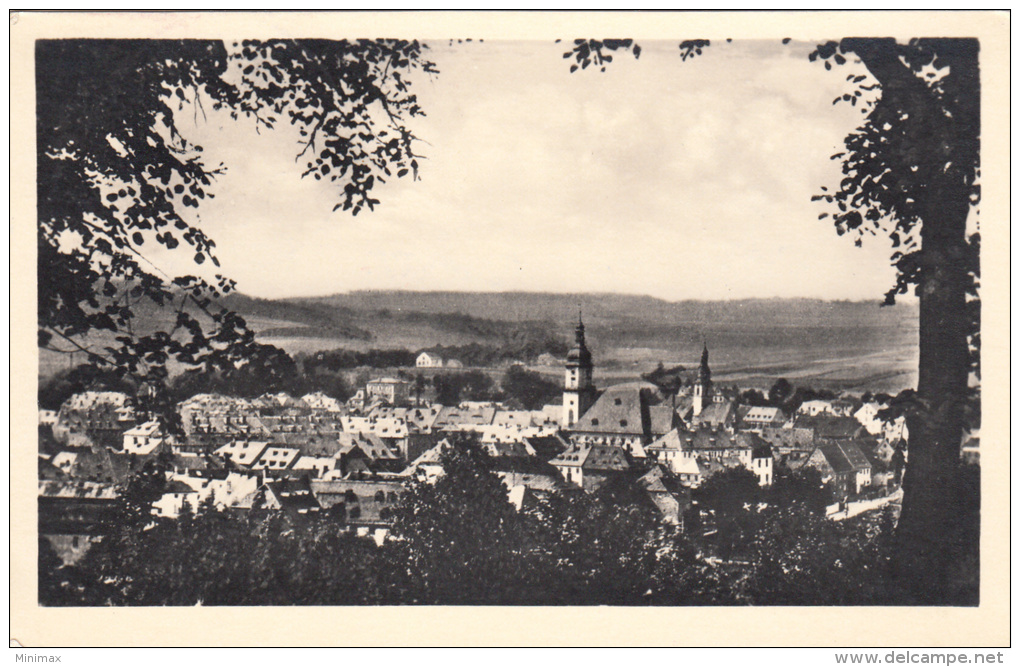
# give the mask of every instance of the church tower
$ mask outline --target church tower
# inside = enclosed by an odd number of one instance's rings
[[[693,415],[696,417],[700,415],[705,405],[711,402],[711,391],[712,387],[711,378],[711,372],[709,366],[709,355],[706,342],[703,349],[698,377],[693,390]]]
[[[563,401],[563,414],[561,423],[564,428],[571,428],[590,407],[594,402],[596,392],[592,381],[593,367],[591,354],[586,345],[585,336],[585,329],[579,312],[578,324],[575,330],[575,346],[569,351],[566,362]]]

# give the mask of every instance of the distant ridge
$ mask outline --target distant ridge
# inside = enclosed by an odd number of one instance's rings
[[[582,307],[586,323],[621,319],[659,324],[678,324],[683,322],[766,321],[774,324],[783,321],[801,324],[813,320],[847,323],[857,321],[908,322],[917,318],[917,310],[914,304],[902,304],[889,308],[880,307],[881,301],[830,301],[808,298],[760,298],[733,300],[706,300],[690,299],[674,302],[650,296],[607,293],[477,292],[388,290],[360,290],[319,297],[300,297],[280,300],[293,304],[324,305],[355,311],[376,310],[438,314],[460,314],[488,320],[569,322],[576,318],[578,306]]]

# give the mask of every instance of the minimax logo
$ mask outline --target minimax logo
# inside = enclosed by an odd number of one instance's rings
[[[62,656],[56,655],[37,655],[18,653],[15,656],[15,661],[19,663],[34,663],[47,662],[49,663],[60,662]]]

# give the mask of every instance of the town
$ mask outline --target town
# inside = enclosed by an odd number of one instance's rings
[[[395,512],[409,479],[434,480],[443,475],[443,455],[456,441],[484,451],[510,502],[520,512],[554,494],[593,493],[612,485],[634,491],[661,520],[683,531],[710,531],[713,523],[697,503],[697,489],[725,471],[746,470],[766,489],[785,471],[815,469],[831,503],[826,510],[831,521],[896,502],[907,454],[904,418],[882,418],[883,404],[870,394],[806,400],[788,412],[782,407],[749,403],[738,387],[714,385],[707,343],[691,381],[673,391],[647,381],[625,382],[598,389],[592,380],[595,364],[580,316],[563,367],[562,401],[528,411],[492,401],[463,401],[451,406],[431,401],[411,380],[388,376],[374,377],[344,402],[319,391],[298,397],[276,392],[251,399],[208,393],[191,396],[176,406],[181,434],[175,435],[157,419],[137,420],[132,396],[117,391],[89,391],[73,395],[56,411],[40,410],[40,431],[49,430],[50,449],[39,453],[39,532],[66,566],[76,564],[108,531],[122,493],[136,475],[155,468],[163,486],[149,508],[151,516],[172,519],[205,507],[234,513],[276,511],[295,516],[327,513],[352,533],[381,544],[387,540]],[[439,374],[464,364],[426,349],[415,358],[415,368]],[[964,448],[963,456],[976,459],[976,439]]]

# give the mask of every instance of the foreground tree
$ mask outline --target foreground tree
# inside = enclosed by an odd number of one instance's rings
[[[979,234],[968,235],[967,221],[980,199],[980,83],[977,39],[913,39],[905,44],[889,38],[849,38],[820,45],[809,57],[832,71],[833,66],[860,65],[865,69],[846,76],[854,88],[836,100],[860,107],[866,121],[845,138],[845,150],[831,157],[842,162],[844,176],[837,190],[814,197],[834,207],[819,218],[833,217],[838,234],[854,234],[859,245],[864,234],[888,236],[895,250],[891,259],[898,272],[895,286],[886,294],[886,304],[894,304],[896,296],[913,291],[920,301],[918,390],[901,396],[896,409],[906,415],[910,433],[902,515],[897,530],[895,573],[907,602],[936,604],[957,603],[976,604],[976,589],[965,595],[954,578],[956,560],[969,560],[976,543],[959,552],[957,537],[963,529],[956,507],[966,504],[970,486],[959,477],[959,451],[965,428],[975,425],[980,413],[977,384],[980,374]],[[642,50],[631,40],[577,40],[563,57],[574,60],[571,71],[612,62],[611,51],[631,52],[638,58]],[[683,60],[702,55],[710,40],[689,40],[679,43],[679,54]]]
[[[539,603],[539,599],[529,600],[532,595],[542,596],[543,592],[535,577],[539,574],[531,565],[529,542],[524,521],[510,502],[502,482],[490,469],[490,463],[484,451],[468,438],[455,438],[442,456],[443,475],[434,481],[419,477],[410,482],[396,511],[393,529],[397,559],[405,564],[409,580],[413,582],[410,602],[433,604],[510,604],[528,601]]]
[[[958,497],[960,493],[960,448],[969,415],[979,399],[968,378],[979,378],[980,304],[978,298],[979,236],[968,236],[968,219],[979,200],[980,86],[977,39],[915,39],[905,44],[889,39],[846,39],[821,45],[810,57],[841,65],[853,56],[865,66],[871,78],[849,77],[858,89],[842,98],[852,103],[877,85],[881,96],[870,103],[865,124],[845,138],[846,151],[832,157],[842,161],[844,177],[837,192],[820,197],[837,208],[833,213],[838,233],[866,234],[884,233],[893,241],[897,283],[886,295],[887,304],[913,289],[920,303],[919,340],[920,355],[917,391],[903,405],[910,433],[902,513],[898,527],[895,565],[902,585],[913,601],[927,603],[975,603],[977,599],[959,599],[952,581],[953,562],[966,556],[952,548],[961,529]]]
[[[213,194],[214,179],[227,167],[205,162],[202,146],[193,144],[178,128],[178,118],[190,104],[189,116],[205,115],[207,106],[268,129],[283,121],[298,127],[303,141],[295,151],[305,165],[304,174],[331,182],[339,188],[337,208],[357,214],[378,204],[373,188],[391,178],[417,177],[418,162],[407,120],[422,113],[410,88],[410,77],[416,70],[435,71],[421,43],[395,40],[266,40],[229,44],[205,40],[41,40],[36,43],[38,242],[38,340],[40,348],[84,353],[90,362],[151,383],[156,404],[171,359],[193,368],[230,369],[244,364],[258,346],[244,321],[214,302],[235,285],[226,277],[168,276],[155,267],[145,253],[152,246],[189,253],[195,264],[219,266],[213,242],[186,211]]]

